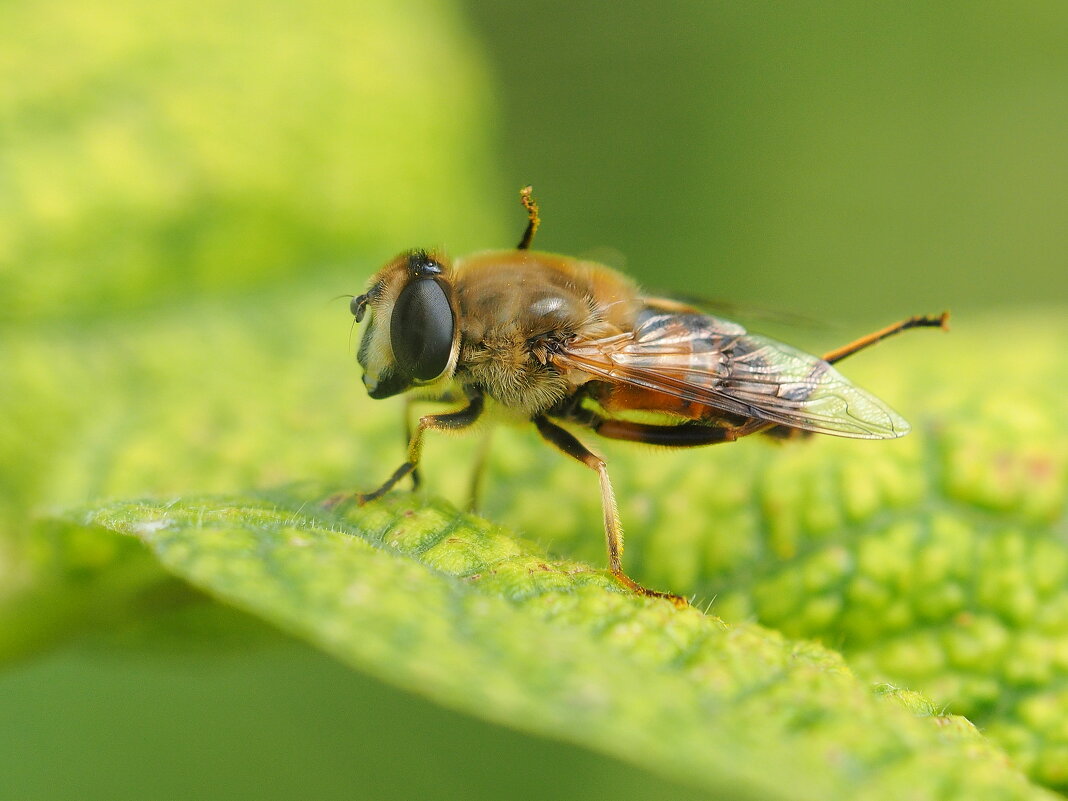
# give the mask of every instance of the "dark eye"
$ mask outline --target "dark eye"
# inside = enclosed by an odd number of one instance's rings
[[[426,381],[436,378],[445,370],[451,353],[454,329],[453,314],[444,291],[435,279],[418,279],[408,284],[401,292],[393,308],[390,324],[390,338],[398,369],[408,373],[417,380]]]

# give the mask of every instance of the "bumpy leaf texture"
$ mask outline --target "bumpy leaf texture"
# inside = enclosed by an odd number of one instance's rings
[[[126,536],[142,540],[167,570],[211,594],[308,639],[352,665],[449,706],[519,728],[576,742],[726,797],[778,799],[885,798],[1042,798],[1046,793],[1026,783],[1001,752],[962,719],[941,715],[929,701],[857,680],[838,654],[814,644],[791,641],[756,624],[726,624],[693,608],[681,611],[665,601],[645,599],[620,591],[604,573],[575,562],[554,561],[500,529],[439,502],[414,506],[403,497],[351,511],[343,517],[318,510],[321,489],[267,495],[116,504],[52,523],[42,536],[69,565],[86,548],[96,560],[109,539]]]

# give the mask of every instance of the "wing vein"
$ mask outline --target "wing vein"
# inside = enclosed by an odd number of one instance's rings
[[[748,333],[736,324],[707,315],[692,313],[666,313],[649,310],[634,331],[599,339],[574,342],[552,357],[558,367],[577,370],[594,379],[639,387],[726,412],[808,430],[854,438],[895,438],[908,432],[909,425],[882,401],[852,384],[824,360],[770,339]]]

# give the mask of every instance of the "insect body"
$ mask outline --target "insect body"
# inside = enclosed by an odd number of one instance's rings
[[[623,534],[605,461],[586,447],[565,426],[589,430],[603,437],[674,447],[696,446],[731,441],[756,432],[782,436],[803,432],[819,432],[854,438],[887,439],[907,434],[909,425],[876,397],[848,382],[831,364],[889,335],[911,327],[944,326],[947,318],[913,317],[820,358],[746,331],[743,327],[679,302],[644,296],[627,277],[600,264],[528,250],[540,220],[528,186],[521,195],[530,219],[518,249],[483,253],[452,261],[421,250],[400,254],[373,277],[368,292],[353,299],[351,309],[357,321],[371,315],[357,354],[366,388],[373,399],[415,390],[429,397],[466,404],[459,410],[423,416],[409,442],[407,459],[377,491],[355,497],[361,503],[380,496],[417,469],[425,430],[469,427],[491,406],[535,426],[545,440],[599,474],[610,571],[623,585],[639,593],[686,603],[677,596],[646,589],[623,573]]]

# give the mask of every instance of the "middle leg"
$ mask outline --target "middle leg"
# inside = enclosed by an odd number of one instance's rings
[[[615,498],[604,460],[592,453],[569,432],[541,415],[533,420],[543,438],[567,455],[577,460],[598,473],[600,483],[606,543],[609,559],[609,568],[614,577],[631,591],[641,595],[667,599],[680,608],[687,606],[687,601],[680,596],[648,589],[626,575],[622,567],[623,533]]]

